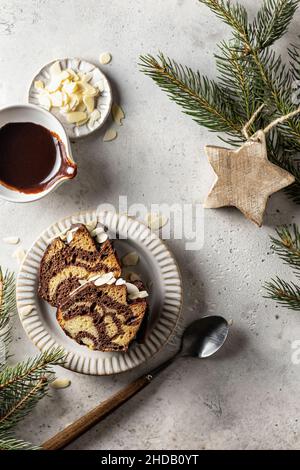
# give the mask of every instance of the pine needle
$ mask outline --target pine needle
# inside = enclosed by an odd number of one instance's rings
[[[265,104],[265,111],[250,129],[253,133],[260,128],[266,127],[271,121],[296,109],[300,100],[295,101],[295,80],[300,81],[300,61],[299,48],[293,44],[289,49],[290,66],[286,65],[282,59],[270,47],[285,34],[299,4],[300,0],[264,0],[262,5],[253,21],[249,22],[247,11],[241,4],[227,0],[198,0],[209,8],[213,13],[231,28],[233,36],[229,41],[222,41],[215,56],[219,76],[216,81],[209,79],[198,71],[194,71],[161,54],[156,58],[151,55],[144,55],[140,57],[141,70],[155,81],[168,95],[174,101],[182,107],[184,112],[189,115],[199,124],[214,132],[224,133],[219,136],[221,140],[233,146],[240,145],[244,140],[241,130],[253,113],[261,104]],[[300,150],[300,117],[295,117],[278,126],[267,139],[270,160],[293,174],[296,180],[294,184],[286,188],[286,192],[296,203],[300,203],[300,172],[295,161]]]
[[[16,310],[15,280],[14,274],[7,272],[4,276],[0,266],[0,450],[10,450],[33,449],[38,448],[28,443],[15,438],[12,432],[13,427],[28,414],[38,402],[43,397],[47,394],[49,384],[54,378],[51,366],[55,364],[62,365],[64,354],[63,350],[57,348],[44,352],[34,358],[30,358],[13,366],[7,366],[8,348],[11,338],[10,320],[11,316]]]
[[[285,225],[277,229],[277,237],[271,237],[272,244],[272,248],[286,264],[288,264],[292,269],[298,279],[300,276],[300,234],[299,227],[294,224],[290,227]],[[266,297],[274,300],[290,309],[296,310],[300,310],[300,286],[293,282],[288,282],[278,277],[265,284],[265,288],[267,293]]]
[[[241,134],[241,123],[235,116],[233,104],[229,98],[225,99],[224,93],[216,83],[203,76],[198,72],[194,72],[191,68],[182,66],[160,53],[157,59],[151,55],[141,56],[140,61],[141,70],[150,77],[167,93],[169,97],[183,108],[184,112],[192,117],[197,123],[206,127],[215,132],[226,132],[233,136]]]
[[[10,327],[9,323],[11,315],[15,314],[16,310],[15,285],[15,281],[13,273],[6,272],[4,276],[0,266],[0,372],[3,368],[7,360],[8,356],[8,349],[11,339],[11,334]]]

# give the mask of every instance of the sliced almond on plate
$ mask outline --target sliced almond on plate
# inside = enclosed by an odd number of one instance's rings
[[[122,257],[121,261],[122,261],[123,266],[133,266],[137,265],[139,261],[139,257],[137,253],[135,252],[131,252],[126,255]]]
[[[48,95],[46,94],[40,94],[38,98],[39,102],[40,105],[44,108],[49,111],[51,109],[52,105],[51,101]]]
[[[133,282],[137,281],[141,281],[141,279],[140,275],[134,272],[128,272],[126,276],[127,280]]]
[[[84,96],[83,98],[83,102],[86,107],[88,113],[92,113],[94,110],[95,104],[95,100],[93,96]]]
[[[61,62],[57,61],[55,62],[50,66],[49,71],[51,76],[55,75],[59,75],[61,72],[61,68],[60,63]]]
[[[28,306],[21,307],[20,310],[21,317],[24,318],[30,315],[30,314],[33,310],[35,308],[34,305],[26,305]]]
[[[105,242],[108,238],[108,236],[106,232],[101,232],[103,233],[98,233],[96,236],[96,240],[101,244]]]
[[[78,112],[74,111],[76,112],[71,112],[66,114],[66,118],[69,123],[71,123],[75,124],[81,121],[82,121],[87,118],[87,116],[86,112]]]

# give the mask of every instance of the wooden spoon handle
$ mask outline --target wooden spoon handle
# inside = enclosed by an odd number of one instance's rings
[[[103,419],[133,396],[151,382],[152,376],[148,374],[139,378],[105,401],[74,422],[42,444],[42,448],[45,450],[58,450],[65,447],[92,427]]]

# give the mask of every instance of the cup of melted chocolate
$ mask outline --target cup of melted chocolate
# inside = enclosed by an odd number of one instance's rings
[[[77,172],[77,166],[72,158],[69,140],[62,125],[51,113],[32,105],[22,105],[5,108],[0,111],[0,197],[15,202],[29,202],[43,197],[64,181],[75,177]]]

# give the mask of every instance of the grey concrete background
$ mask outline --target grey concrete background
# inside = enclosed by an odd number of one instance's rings
[[[228,28],[195,0],[124,0],[0,0],[0,104],[24,102],[31,78],[39,67],[56,57],[77,56],[97,62],[100,53],[109,50],[113,56],[113,62],[104,68],[126,113],[126,119],[116,141],[107,144],[102,141],[103,132],[73,145],[74,155],[79,166],[79,175],[75,182],[65,185],[47,199],[28,205],[14,205],[0,200],[0,237],[19,234],[26,249],[43,229],[56,220],[79,210],[97,206],[101,202],[117,202],[119,195],[127,195],[129,202],[155,203],[202,202],[213,180],[213,174],[205,158],[203,147],[206,143],[218,143],[217,137],[192,122],[147,78],[138,71],[137,62],[140,53],[163,51],[179,61],[215,77],[215,67],[212,55],[217,42],[228,35]],[[259,229],[245,219],[235,210],[206,211],[204,223],[205,243],[199,252],[184,252],[184,241],[168,241],[177,258],[184,278],[184,321],[207,314],[218,313],[234,320],[229,340],[223,351],[214,358],[200,362],[193,360],[177,363],[140,394],[72,445],[71,449],[232,449],[299,448],[300,367],[291,362],[291,343],[300,337],[300,313],[288,311],[263,298],[262,283],[276,274],[289,276],[289,272],[269,250],[269,236],[277,225],[299,219],[298,208],[280,192],[270,199],[263,228]],[[141,373],[142,369],[114,377],[93,377],[83,376],[60,369],[57,375],[72,378],[71,388],[52,392],[18,428],[18,435],[38,444],[113,393]],[[14,359],[22,359],[36,352],[16,318],[14,326]],[[14,249],[2,243],[0,247],[0,264],[17,271],[17,262],[10,257]],[[288,42],[296,40],[300,17],[298,13],[288,34],[280,44],[283,54]],[[260,2],[242,1],[253,14]]]

